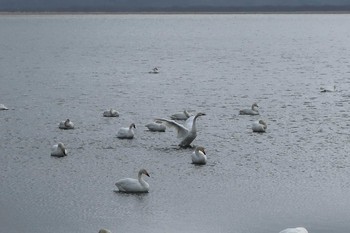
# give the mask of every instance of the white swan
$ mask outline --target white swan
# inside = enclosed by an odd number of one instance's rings
[[[327,87],[329,88],[325,88],[321,87],[320,89],[321,91],[319,92],[335,92],[336,90],[336,85],[335,85],[331,88]]]
[[[252,124],[252,128],[253,132],[265,132],[267,128],[267,124],[262,120],[258,120],[260,121],[257,121]]]
[[[103,116],[106,117],[119,117],[119,113],[115,110],[111,108],[110,110],[104,111]]]
[[[281,231],[278,233],[308,233],[308,231],[303,227],[297,227],[295,228],[288,228]]]
[[[181,147],[189,147],[193,140],[196,138],[197,134],[196,124],[196,120],[199,116],[203,116],[207,114],[204,113],[198,113],[194,116],[191,116],[191,117],[187,119],[184,125],[182,125],[173,120],[163,119],[164,118],[156,119],[157,120],[164,122],[167,126],[171,127],[175,127],[177,131],[177,137],[182,139],[179,145]]]
[[[123,139],[132,139],[134,136],[134,132],[133,128],[137,129],[136,128],[136,127],[134,123],[132,123],[128,128],[124,127],[126,128],[120,128],[118,132],[117,133],[117,137]]]
[[[202,165],[206,164],[207,160],[206,151],[205,153],[205,148],[201,146],[197,146],[193,152],[191,158],[192,156],[192,163],[195,164]]]
[[[239,114],[242,115],[259,115],[259,113],[257,109],[258,107],[257,103],[253,103],[251,107],[251,109],[243,109],[239,111]]]
[[[67,150],[65,148],[64,144],[60,142],[59,143],[53,146],[52,149],[51,156],[58,157],[63,157],[67,155]]]
[[[187,120],[191,115],[187,112],[189,111],[184,110],[183,112],[176,113],[170,116],[171,119],[174,120]]]
[[[157,132],[165,132],[166,128],[167,127],[163,124],[162,123],[161,121],[156,121],[145,125],[145,127],[147,127],[150,131]]]
[[[63,121],[59,123],[59,128],[62,129],[74,129],[74,125],[73,122],[68,119],[65,121]]]
[[[149,73],[156,74],[160,73],[159,72],[159,69],[156,67],[155,67],[150,71],[149,72]]]
[[[142,175],[143,174],[149,177],[151,177],[145,169],[141,169],[138,173],[138,179],[130,178],[126,178],[118,180],[115,185],[116,185],[120,192],[134,193],[137,192],[148,192],[149,190],[149,184],[145,181],[143,180]]]
[[[101,231],[100,229],[98,233],[111,233],[109,230],[105,229],[101,229]]]
[[[0,104],[0,110],[8,110],[8,109],[4,104]]]

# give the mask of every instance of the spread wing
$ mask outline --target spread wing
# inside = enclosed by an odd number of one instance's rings
[[[190,116],[185,122],[184,124],[185,128],[189,129],[188,130],[192,129],[193,123],[195,116]]]
[[[178,138],[182,138],[186,136],[188,134],[189,130],[184,126],[180,124],[173,120],[164,119],[162,118],[158,118],[160,119],[156,119],[154,120],[158,120],[165,123],[166,126],[175,128],[177,131],[177,136]]]

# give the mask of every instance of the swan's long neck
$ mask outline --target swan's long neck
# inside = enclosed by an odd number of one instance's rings
[[[193,122],[191,130],[192,132],[196,132],[196,121],[199,115],[197,115],[193,118]]]
[[[142,172],[139,172],[138,175],[138,179],[139,183],[143,186],[146,186],[146,182],[143,180],[142,176]]]

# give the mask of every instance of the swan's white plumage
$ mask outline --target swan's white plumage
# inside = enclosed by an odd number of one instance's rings
[[[259,115],[258,108],[257,110],[258,106],[257,103],[253,103],[251,107],[251,109],[243,109],[239,111],[239,114],[242,115]]]
[[[154,67],[150,72],[149,70],[149,73],[154,74],[158,74],[159,72],[159,68],[158,67]]]
[[[62,129],[74,129],[74,125],[73,122],[68,119],[65,121],[63,121],[59,123],[59,128]]]
[[[147,127],[150,131],[157,132],[165,132],[166,128],[167,127],[163,124],[162,123],[161,121],[156,121],[145,125],[145,127]]]
[[[325,87],[327,88],[321,87],[320,89],[321,91],[319,92],[335,92],[336,90],[336,86],[335,85],[332,87]]]
[[[127,128],[128,127],[123,128],[125,127],[119,129],[117,133],[117,137],[121,139],[132,139],[134,136],[134,132],[133,128],[136,128],[135,124],[133,123]]]
[[[63,157],[67,155],[67,150],[65,148],[64,144],[60,142],[59,143],[55,145],[52,147],[51,156],[58,157]]]
[[[189,111],[184,110],[183,112],[179,112],[171,115],[170,118],[173,120],[187,120],[191,115],[187,112]]]
[[[196,115],[183,125],[173,120],[163,119],[164,118],[155,119],[164,122],[167,126],[172,127],[174,127],[177,131],[177,137],[182,139],[179,145],[181,147],[188,147],[196,137],[197,135],[196,123],[196,119],[200,116],[207,115],[204,113],[197,113]]]
[[[4,104],[0,104],[0,110],[8,110],[8,109]]]
[[[111,233],[109,230],[105,229],[101,229],[101,231],[100,229],[98,233]]]
[[[253,132],[265,132],[267,128],[267,124],[264,122],[266,121],[260,120],[259,121],[253,122],[252,127]]]
[[[193,152],[191,156],[193,164],[197,164],[202,165],[206,164],[207,160],[206,151],[205,153],[205,148],[200,146],[197,146]]]
[[[288,228],[281,231],[278,233],[308,233],[308,231],[303,227],[297,227],[295,228]]]
[[[113,109],[109,109],[111,110],[104,111],[103,116],[106,117],[119,117],[119,113],[115,110]]]
[[[149,176],[148,172],[144,169],[141,169],[138,173],[138,179],[130,178],[126,178],[118,180],[115,184],[120,192],[136,193],[139,192],[148,192],[149,190],[149,184],[145,181],[143,180],[142,175],[143,174],[149,177]]]

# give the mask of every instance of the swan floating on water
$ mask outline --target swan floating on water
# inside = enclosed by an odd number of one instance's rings
[[[117,137],[121,139],[132,139],[134,136],[134,132],[133,128],[137,129],[136,128],[136,127],[134,123],[132,123],[128,128],[124,127],[126,128],[120,128],[118,132],[117,133]]]
[[[111,233],[109,230],[105,229],[101,229],[101,231],[100,229],[98,233]]]
[[[281,231],[278,233],[308,233],[308,231],[303,227],[297,227],[295,228],[288,228]]]
[[[239,114],[242,115],[259,115],[258,108],[257,110],[258,106],[257,103],[253,103],[251,107],[251,109],[243,109],[239,111]]]
[[[162,123],[161,121],[156,121],[145,125],[145,127],[147,127],[150,131],[157,132],[165,132],[166,128],[167,127],[163,124]]]
[[[253,132],[265,132],[267,128],[267,124],[262,120],[258,120],[260,121],[257,121],[252,124],[252,128]]]
[[[73,122],[68,119],[65,121],[63,121],[59,123],[59,128],[62,129],[74,129],[74,125]]]
[[[158,74],[159,73],[159,69],[156,67],[155,67],[150,71],[149,72],[149,73],[154,74]]]
[[[115,184],[120,192],[134,193],[147,192],[149,191],[149,184],[145,181],[143,180],[142,175],[143,174],[149,177],[151,177],[145,169],[141,169],[138,173],[138,179],[130,178],[126,178],[118,180]]]
[[[201,146],[197,146],[192,154],[192,163],[195,164],[202,165],[206,164],[207,160],[206,151],[205,153],[205,148]]]
[[[191,115],[187,112],[189,111],[184,110],[183,112],[176,113],[170,116],[171,119],[174,120],[187,120]]]
[[[336,90],[336,85],[334,85],[333,88],[325,88],[321,87],[320,89],[321,91],[319,92],[324,92],[322,93],[327,92],[335,92]]]
[[[53,146],[52,149],[51,156],[58,157],[63,157],[67,155],[67,150],[65,148],[64,144],[60,142],[59,143]]]
[[[197,136],[196,121],[199,116],[203,116],[207,114],[203,113],[198,113],[194,116],[191,116],[191,117],[187,119],[184,125],[180,124],[173,120],[163,119],[164,118],[155,119],[165,123],[167,126],[176,128],[177,132],[177,137],[182,139],[179,145],[181,147],[190,147],[190,145],[196,137]]]
[[[0,110],[8,110],[8,109],[4,104],[0,104]]]
[[[106,117],[119,117],[119,113],[115,110],[111,108],[110,110],[104,111],[103,116]]]

